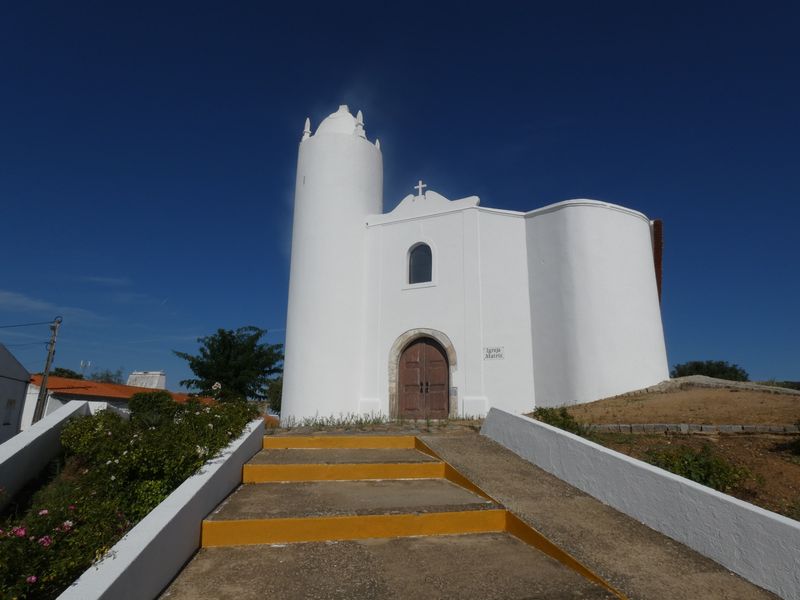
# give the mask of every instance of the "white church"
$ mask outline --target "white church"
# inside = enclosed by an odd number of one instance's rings
[[[391,211],[384,214],[381,142],[368,140],[361,112],[354,116],[342,105],[312,132],[308,119],[300,142],[296,182],[282,405],[282,419],[369,413],[409,419],[484,415],[492,406],[514,413],[530,412],[536,407],[584,403],[653,385],[669,377],[660,308],[660,225],[637,211],[604,202],[584,199],[568,200],[526,212],[482,208],[478,196],[451,200],[431,190],[422,182]]]

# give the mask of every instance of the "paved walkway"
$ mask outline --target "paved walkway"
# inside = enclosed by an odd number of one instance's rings
[[[505,533],[481,534],[363,540],[338,542],[210,548],[201,550],[163,596],[172,599],[343,599],[567,599],[614,598],[536,550]]]
[[[406,448],[363,449],[347,448],[268,450],[257,455],[245,469],[245,480],[267,482],[242,485],[204,523],[204,545],[162,596],[169,599],[332,598],[364,599],[381,598],[528,599],[613,598],[609,592],[539,550],[500,530],[480,529],[504,506],[631,599],[658,600],[690,598],[752,600],[777,598],[698,554],[593,499],[473,431],[453,431],[419,438],[470,480],[459,485],[430,471],[445,466],[425,452]],[[374,536],[369,519],[395,527],[421,526],[420,537]],[[474,533],[429,536],[423,533],[438,519],[453,528],[472,526]],[[380,465],[412,474],[401,480],[382,480],[375,469]],[[290,474],[317,480],[274,481]],[[360,481],[331,481],[351,472]],[[338,540],[284,543],[301,539]]]
[[[406,436],[412,448],[364,448],[268,449],[256,455],[244,469],[244,479],[266,483],[244,483],[205,520],[203,528],[203,546],[163,595],[171,599],[339,598],[356,599],[399,598],[520,599],[614,598],[612,594],[554,558],[506,532],[506,510],[453,473],[440,459],[413,448],[414,438]],[[377,467],[393,470],[402,469],[409,478],[381,479]],[[316,481],[276,481],[272,479],[311,475]]]
[[[604,578],[630,598],[645,600],[689,599],[718,600],[725,599],[736,600],[777,599],[775,595],[749,583],[716,563],[589,496],[539,468],[485,437],[475,434],[455,434],[438,436],[421,436],[422,440],[476,484],[528,523]]]

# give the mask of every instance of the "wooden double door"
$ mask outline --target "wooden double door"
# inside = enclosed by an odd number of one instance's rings
[[[413,419],[446,419],[449,415],[449,367],[445,351],[437,342],[429,338],[421,338],[411,343],[401,354],[399,368],[399,417]]]

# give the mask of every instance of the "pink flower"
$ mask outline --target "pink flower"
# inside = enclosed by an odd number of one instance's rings
[[[14,527],[12,530],[12,534],[16,536],[21,538],[26,536],[27,533],[25,528],[23,527]]]
[[[43,516],[49,514],[49,513],[48,509],[43,509],[38,512],[39,517],[40,516]]]
[[[30,584],[36,583],[37,582],[37,578],[35,575],[31,575],[26,578],[26,582]]]
[[[48,535],[44,535],[46,536],[41,537],[38,541],[39,544],[46,548],[53,544],[53,538]]]
[[[70,531],[74,524],[72,521],[68,520],[64,521],[61,527],[63,531],[68,532],[66,531]]]
[[[77,508],[76,507],[74,504],[70,504],[68,507],[68,510],[73,511]]]

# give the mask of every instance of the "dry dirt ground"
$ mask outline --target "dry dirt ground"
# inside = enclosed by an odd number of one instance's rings
[[[800,456],[789,451],[787,443],[798,436],[758,434],[692,434],[688,435],[672,434],[608,434],[598,433],[593,440],[615,450],[645,461],[647,449],[683,445],[700,450],[704,444],[710,444],[716,452],[730,462],[746,469],[749,473],[741,483],[727,493],[763,508],[800,520]]]
[[[572,407],[568,411],[579,421],[596,424],[675,423],[706,424],[793,424],[800,420],[800,395],[732,388],[691,387],[668,392],[653,392],[621,396]]]
[[[701,424],[794,424],[800,421],[800,394],[790,391],[786,392],[749,384],[727,384],[721,381],[704,378],[702,386],[676,381],[661,386],[662,391],[644,391],[568,408],[569,412],[580,422],[595,424],[678,423]],[[596,441],[613,449],[644,460],[647,449],[682,444],[698,449],[708,443],[730,462],[748,470],[749,476],[729,494],[775,512],[800,520],[800,456],[789,449],[790,442],[797,439],[798,435],[744,434],[611,434],[595,433]]]

